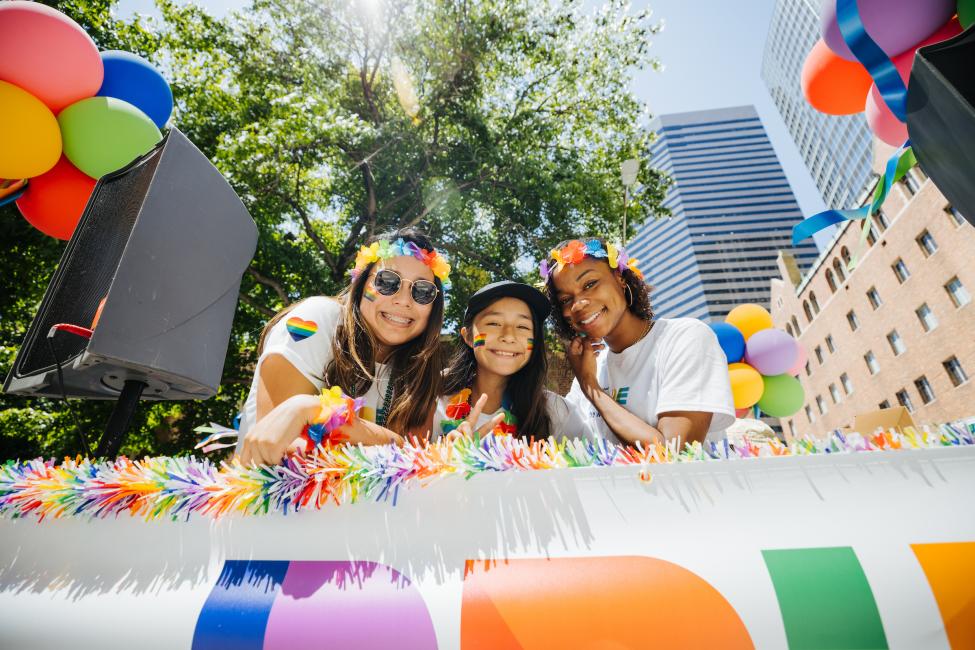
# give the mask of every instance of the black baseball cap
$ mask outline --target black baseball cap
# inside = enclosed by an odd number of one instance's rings
[[[481,311],[499,299],[507,297],[516,298],[526,303],[535,318],[540,322],[544,322],[550,312],[550,303],[547,297],[537,289],[527,284],[508,280],[504,280],[486,285],[472,295],[465,311],[464,321],[468,322]]]

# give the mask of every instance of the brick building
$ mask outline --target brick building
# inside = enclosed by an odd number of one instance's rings
[[[781,253],[778,262],[782,279],[772,279],[771,306],[774,324],[796,336],[808,353],[808,365],[799,375],[807,397],[802,411],[780,422],[786,435],[821,435],[852,422],[855,414],[900,404],[906,406],[918,423],[937,423],[975,414],[975,305],[971,299],[975,291],[975,228],[951,207],[931,181],[916,167],[904,181],[895,183],[854,270],[847,272],[847,263],[858,249],[862,223],[846,222],[804,277],[800,277],[795,262],[788,253]]]

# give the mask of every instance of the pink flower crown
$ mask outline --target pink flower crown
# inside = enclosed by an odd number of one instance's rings
[[[353,279],[357,277],[359,273],[371,263],[400,256],[411,256],[427,265],[432,271],[436,278],[440,279],[444,289],[450,288],[449,278],[450,266],[442,255],[435,250],[428,251],[420,247],[415,243],[399,238],[395,241],[382,240],[361,247],[356,257],[354,266],[350,273]]]
[[[608,243],[605,248],[599,240],[595,239],[583,240],[571,240],[559,249],[551,249],[548,259],[542,261],[539,268],[543,281],[548,281],[550,275],[560,271],[567,265],[577,264],[587,257],[606,260],[611,268],[620,272],[625,268],[629,268],[639,279],[643,280],[643,274],[638,267],[638,259],[630,258],[624,247]]]

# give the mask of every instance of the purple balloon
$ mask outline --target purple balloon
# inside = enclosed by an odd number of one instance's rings
[[[956,10],[956,0],[857,0],[861,19],[868,34],[891,58],[906,51],[932,34],[952,17]],[[827,46],[840,57],[852,61],[857,61],[843,39],[836,20],[836,0],[823,0],[820,15],[821,33]]]
[[[795,363],[798,353],[796,340],[783,330],[775,329],[767,329],[756,332],[746,342],[745,361],[763,375],[772,376],[786,373]]]

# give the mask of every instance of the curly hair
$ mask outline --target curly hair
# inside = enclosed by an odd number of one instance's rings
[[[626,294],[629,311],[642,320],[652,321],[654,317],[650,297],[652,287],[636,275],[631,269],[625,267],[621,269],[612,269],[614,273],[620,276],[629,291],[623,288],[619,290]],[[570,339],[576,336],[576,332],[562,314],[562,305],[558,303],[557,297],[553,284],[553,278],[554,274],[550,274],[545,283],[545,291],[552,306],[551,317],[553,321],[555,331],[562,339]],[[589,237],[581,241],[595,240],[600,242],[605,250],[607,243],[603,238]],[[563,240],[555,248],[560,249],[573,240]],[[607,261],[602,260],[608,265]]]

